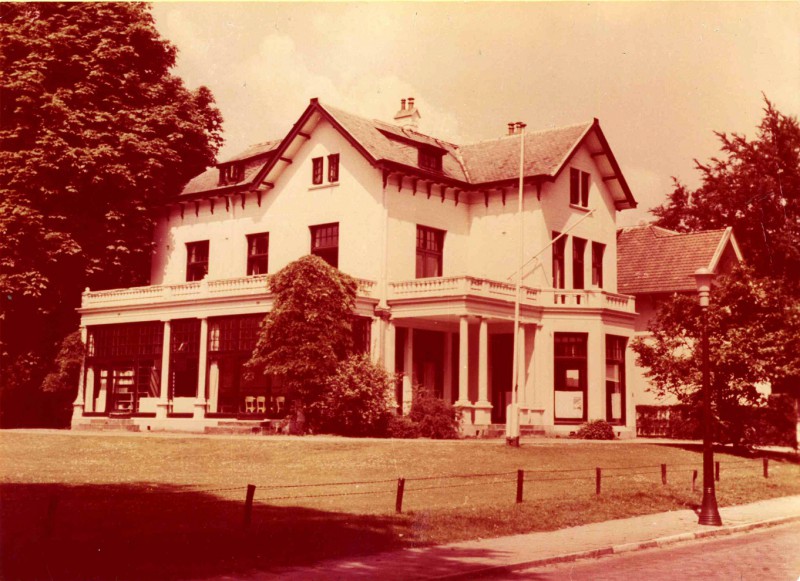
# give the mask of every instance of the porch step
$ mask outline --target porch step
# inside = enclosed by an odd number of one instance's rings
[[[215,426],[206,426],[203,432],[209,434],[273,434],[278,433],[279,428],[285,423],[285,420],[230,420],[228,421],[221,421]]]

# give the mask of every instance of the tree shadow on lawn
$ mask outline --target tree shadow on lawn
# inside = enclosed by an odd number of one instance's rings
[[[752,449],[740,446],[714,444],[714,454],[724,454],[752,460],[767,458],[779,462],[785,462],[793,464],[800,464],[800,456],[797,452],[763,449],[760,448]],[[675,448],[698,453],[702,455],[703,451],[703,445],[701,441],[697,443],[659,443],[655,445],[661,446]]]
[[[310,565],[327,558],[345,558],[413,546],[412,519],[405,515],[364,515],[316,510],[295,506],[253,505],[251,526],[244,528],[244,489],[240,498],[225,498],[179,486],[152,486],[147,484],[83,485],[7,483],[0,485],[0,578],[8,580],[46,579],[57,580],[174,580],[245,574],[301,565]],[[450,553],[426,564],[426,570],[445,568],[460,558],[480,558],[488,555]],[[366,568],[358,576],[375,576],[377,571]]]

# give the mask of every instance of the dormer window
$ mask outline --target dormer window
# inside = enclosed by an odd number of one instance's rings
[[[244,165],[241,163],[235,163],[233,164],[229,164],[219,167],[219,185],[222,186],[238,183],[244,179]]]
[[[443,152],[441,152],[431,148],[425,148],[421,147],[418,151],[418,166],[422,169],[438,172],[442,172],[442,166]]]

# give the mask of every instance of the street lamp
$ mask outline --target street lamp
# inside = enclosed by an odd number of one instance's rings
[[[698,524],[720,526],[722,523],[716,502],[713,468],[714,468],[712,434],[711,392],[709,376],[709,347],[707,321],[707,314],[711,284],[714,274],[706,268],[700,268],[694,274],[698,291],[700,305],[702,309],[702,373],[703,419],[704,428],[703,443],[703,495]]]

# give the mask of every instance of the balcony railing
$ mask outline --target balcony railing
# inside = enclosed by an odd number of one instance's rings
[[[466,276],[459,277],[448,277],[426,278],[397,282],[389,284],[389,300],[428,297],[440,297],[470,295],[499,298],[504,300],[513,301],[515,296],[515,285],[503,282]],[[522,287],[521,303],[536,305],[538,300],[539,290],[528,287]]]
[[[253,295],[270,294],[269,285],[270,275],[256,275],[252,276],[192,282],[175,284],[147,286],[84,292],[82,298],[82,308],[95,308],[154,304],[176,301],[197,300],[220,297],[245,297]],[[356,279],[359,286],[359,296],[372,297],[376,286],[374,281]]]
[[[172,284],[83,292],[82,308],[125,307],[226,297],[246,297],[256,295],[270,295],[269,286],[270,275],[253,276]],[[446,298],[467,295],[498,299],[513,303],[515,295],[515,286],[509,283],[467,276],[427,278],[388,283],[388,300],[397,300],[423,298]],[[601,308],[631,313],[636,312],[633,297],[596,290],[537,289],[523,286],[521,290],[521,303],[530,306],[580,308]],[[359,297],[378,298],[378,285],[374,280],[357,279]]]

